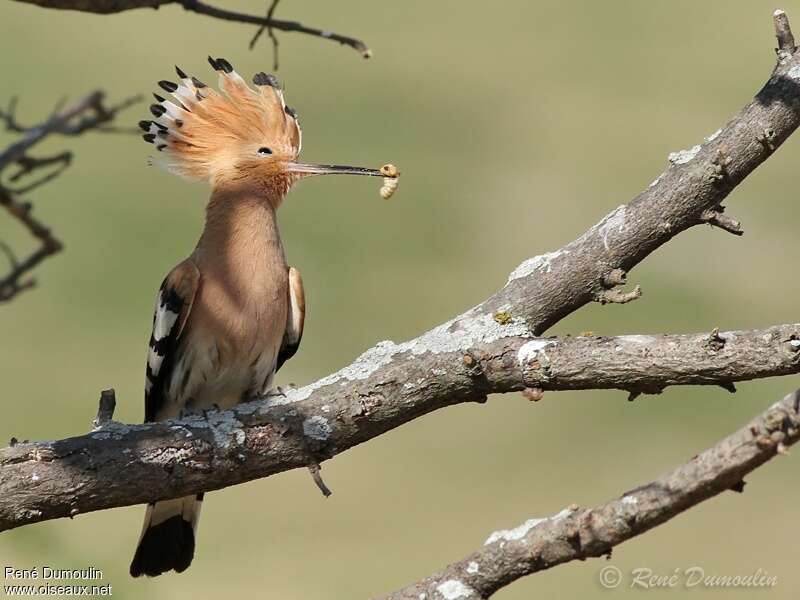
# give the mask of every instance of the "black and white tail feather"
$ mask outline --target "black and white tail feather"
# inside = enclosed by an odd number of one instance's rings
[[[145,575],[153,577],[171,570],[181,573],[189,567],[194,557],[196,532],[203,498],[203,493],[192,496],[149,504],[147,510],[140,538],[130,568],[130,574],[134,577]]]

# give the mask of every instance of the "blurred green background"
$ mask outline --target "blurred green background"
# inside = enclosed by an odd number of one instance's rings
[[[280,212],[289,262],[303,271],[309,316],[301,350],[282,372],[278,383],[307,383],[344,365],[380,339],[408,340],[492,294],[521,260],[565,244],[650,183],[665,166],[668,152],[690,147],[721,126],[761,87],[774,63],[771,4],[749,1],[595,2],[283,2],[277,16],[360,37],[369,42],[375,56],[366,62],[350,49],[296,34],[280,34],[281,78],[303,124],[305,160],[378,166],[391,160],[405,173],[396,198],[380,201],[375,180],[324,177],[299,184]],[[212,493],[205,503],[195,563],[185,574],[133,581],[126,572],[141,526],[143,507],[130,507],[30,526],[0,534],[0,566],[100,567],[117,597],[170,599],[230,596],[291,599],[362,598],[391,590],[428,574],[478,547],[491,531],[555,513],[572,502],[587,506],[617,496],[693,456],[798,385],[796,378],[741,384],[735,396],[721,389],[677,388],[628,403],[623,392],[549,393],[536,405],[515,394],[426,416],[325,463],[325,477],[335,494],[325,501],[302,470]],[[39,151],[73,148],[77,160],[64,176],[33,194],[36,215],[52,226],[67,248],[36,271],[39,287],[0,308],[1,438],[47,439],[79,434],[89,429],[101,388],[117,388],[119,420],[141,421],[145,355],[155,293],[166,271],[191,251],[201,227],[207,189],[145,166],[148,147],[136,136],[92,134],[76,139],[54,139]],[[728,211],[745,224],[743,239],[701,226],[679,236],[630,275],[645,290],[643,299],[627,306],[587,306],[548,333],[646,333],[758,327],[798,320],[797,186],[800,139],[796,136],[731,195]],[[272,68],[271,48],[266,37],[252,53],[246,47],[255,28],[207,19],[173,7],[103,16],[51,11],[7,1],[0,8],[0,44],[4,74],[0,102],[18,93],[23,123],[40,120],[63,94],[73,98],[100,86],[114,99],[155,89],[156,80],[173,77],[172,64],[210,80],[206,54],[226,57],[245,75]],[[495,595],[500,600],[542,597],[615,597],[634,593],[601,589],[597,574],[605,564],[667,572],[698,565],[708,573],[747,574],[760,568],[780,579],[772,590],[708,590],[708,597],[796,598],[799,481],[795,456],[774,461],[748,478],[746,493],[723,495],[616,549],[612,559],[573,563],[517,582]],[[20,249],[33,246],[18,225],[0,213],[0,236]],[[261,14],[261,1],[224,2],[224,6]],[[147,115],[145,103],[121,115],[130,125]],[[800,0],[781,5],[800,26]]]

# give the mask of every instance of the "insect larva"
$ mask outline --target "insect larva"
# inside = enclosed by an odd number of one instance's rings
[[[398,186],[398,179],[386,177],[384,180],[383,186],[381,187],[380,192],[381,197],[385,199],[389,199],[395,192]]]
[[[395,192],[398,186],[400,172],[397,167],[391,164],[386,164],[379,169],[384,176],[383,181],[383,185],[380,190],[381,197],[388,200]]]

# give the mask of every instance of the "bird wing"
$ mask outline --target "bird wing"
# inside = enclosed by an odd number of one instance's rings
[[[145,388],[145,422],[157,420],[157,415],[167,403],[166,393],[176,357],[178,342],[183,332],[199,285],[200,277],[199,270],[191,260],[187,259],[175,267],[167,276],[162,284],[157,297],[153,322],[153,329],[149,344]]]
[[[276,362],[275,373],[279,370],[283,364],[295,354],[302,338],[305,314],[305,299],[302,279],[299,271],[293,267],[289,267],[289,308],[286,328]]]

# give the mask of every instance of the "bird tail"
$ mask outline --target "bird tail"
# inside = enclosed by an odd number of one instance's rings
[[[173,569],[179,573],[187,569],[191,563],[194,555],[196,530],[203,498],[203,493],[181,498],[148,504],[141,536],[130,567],[131,576],[136,577],[143,575],[154,577]]]

